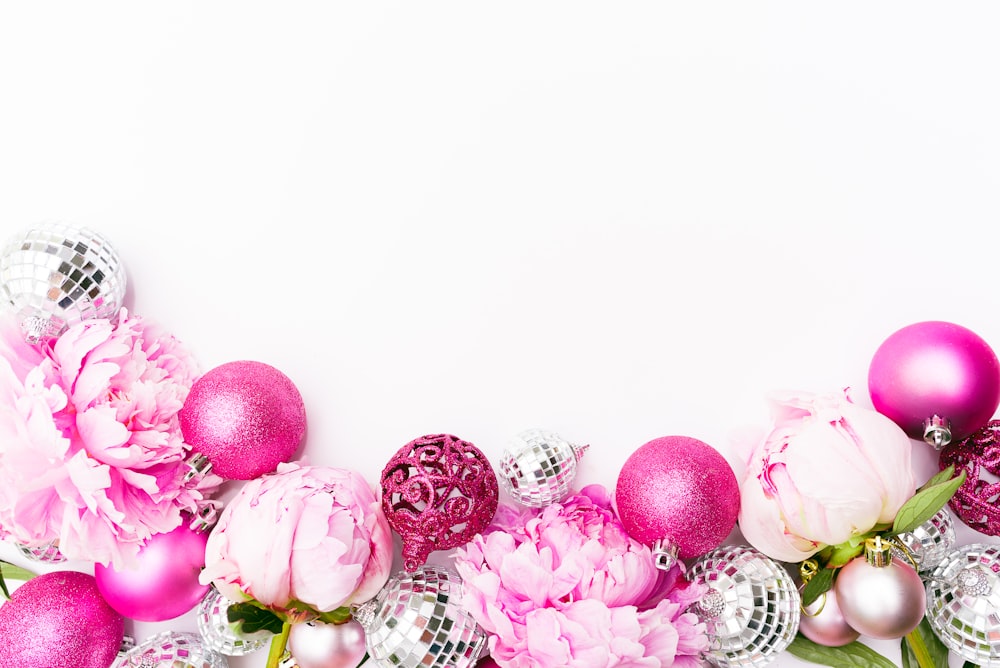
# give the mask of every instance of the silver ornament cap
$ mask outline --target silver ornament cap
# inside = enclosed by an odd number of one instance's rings
[[[1000,545],[984,544],[970,544],[951,550],[926,579],[926,616],[933,631],[949,650],[982,668],[1000,668],[1000,554]]]
[[[513,499],[523,505],[534,508],[542,508],[565,499],[570,493],[577,473],[578,463],[589,446],[572,444],[557,433],[541,429],[530,429],[521,432],[511,439],[500,458],[498,478],[504,488]]]

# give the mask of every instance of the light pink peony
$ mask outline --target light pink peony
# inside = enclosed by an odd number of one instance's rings
[[[116,324],[108,320],[89,320],[71,327],[57,339],[40,345],[27,345],[12,317],[0,320],[0,535],[31,547],[57,541],[64,556],[122,567],[151,535],[168,532],[205,507],[217,503],[209,499],[222,480],[212,475],[185,481],[189,446],[182,441],[177,414],[199,370],[193,359],[175,339],[122,308]]]
[[[278,465],[277,472],[247,482],[225,508],[211,533],[206,547],[206,567],[201,576],[202,584],[212,582],[232,601],[252,599],[277,612],[290,612],[293,602],[300,602],[319,614],[372,598],[388,580],[392,564],[392,533],[375,494],[361,475],[348,469],[299,465],[295,462]]]
[[[703,623],[685,609],[704,592],[702,587],[684,581],[680,565],[666,573],[656,568],[650,549],[629,538],[615,514],[605,488],[593,484],[563,502],[537,511],[519,511],[502,504],[490,528],[456,551],[456,567],[463,579],[463,605],[489,635],[490,654],[499,666],[520,668],[630,666],[698,666],[697,654],[708,647]]]
[[[832,395],[792,394],[776,395],[771,398],[773,421],[770,431],[752,447],[741,483],[740,531],[751,545],[778,561],[801,562],[828,545],[835,545],[867,532],[880,523],[891,523],[902,504],[916,492],[911,465],[911,440],[894,422],[877,412],[852,404],[846,392]]]

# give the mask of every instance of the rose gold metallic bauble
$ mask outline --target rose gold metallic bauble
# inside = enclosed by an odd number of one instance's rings
[[[288,640],[288,648],[298,668],[354,668],[359,665],[366,652],[365,633],[361,624],[354,620],[339,624],[329,624],[318,622],[299,623],[292,625]]]
[[[894,559],[884,566],[874,566],[863,557],[859,557],[842,567],[836,579],[834,588],[841,612],[847,624],[865,636],[877,639],[898,639],[908,634],[919,624],[925,614],[926,598],[923,582],[916,571],[902,560]]]
[[[826,592],[810,605],[802,608],[799,626],[799,630],[803,635],[817,644],[833,647],[845,645],[858,639],[860,634],[846,622],[837,600],[836,591],[832,590]]]

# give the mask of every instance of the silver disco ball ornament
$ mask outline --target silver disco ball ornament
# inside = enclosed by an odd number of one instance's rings
[[[970,544],[950,551],[926,579],[927,606],[926,616],[934,632],[949,649],[967,661],[984,668],[1000,668],[1000,545]]]
[[[715,666],[723,668],[758,668],[769,664],[788,647],[798,631],[800,616],[800,597],[794,580],[780,564],[750,546],[721,546],[692,563],[689,573],[690,580],[705,584],[709,588],[700,601],[692,608],[705,624],[710,644],[704,658]]]
[[[532,429],[521,432],[513,438],[501,456],[498,478],[505,489],[515,501],[532,508],[542,508],[564,499],[569,494],[577,472],[577,464],[588,447],[570,443],[556,433],[539,429]]]
[[[66,557],[60,551],[58,545],[58,541],[51,541],[36,545],[17,544],[17,548],[22,555],[31,560],[36,562],[52,564],[61,563],[66,561]]]
[[[374,665],[386,668],[466,668],[474,666],[485,645],[485,632],[461,606],[462,584],[460,576],[446,568],[424,564],[411,573],[402,572],[392,577],[373,599],[352,608],[352,616],[364,627],[367,651]]]
[[[224,656],[204,646],[199,636],[193,633],[166,631],[150,637],[144,642],[137,645],[124,654],[114,666],[114,668],[228,668],[228,663]]]
[[[213,586],[199,604],[196,611],[197,625],[203,643],[207,648],[228,656],[240,656],[251,653],[268,646],[273,634],[263,631],[252,634],[245,634],[238,631],[238,624],[229,621],[228,612],[231,602]]]
[[[15,314],[27,341],[31,343],[58,336],[68,327],[88,319],[110,319],[117,315],[123,303],[126,290],[126,273],[118,255],[104,236],[86,228],[57,224],[50,224],[30,229],[9,239],[0,251],[0,301]]]
[[[944,558],[954,546],[956,542],[956,535],[951,513],[946,506],[925,522],[911,531],[902,533],[896,537],[905,547],[906,551],[894,546],[892,552],[894,557],[911,564],[922,574],[932,571]]]

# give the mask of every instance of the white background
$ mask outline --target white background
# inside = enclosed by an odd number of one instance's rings
[[[991,3],[538,3],[9,3],[0,6],[0,232],[51,220],[87,225],[108,235],[128,266],[130,309],[164,324],[193,350],[206,370],[227,361],[254,358],[284,370],[305,396],[309,427],[304,453],[315,463],[356,468],[374,482],[394,450],[423,433],[453,432],[498,459],[508,437],[525,428],[544,427],[591,446],[577,481],[613,486],[620,466],[634,449],[658,435],[685,434],[715,445],[740,470],[729,439],[741,426],[766,424],[765,393],[778,389],[832,391],[851,386],[856,402],[868,405],[867,366],[878,344],[899,327],[929,318],[955,321],[1000,344],[996,301],[1000,138],[998,6]],[[193,629],[193,616],[132,629],[139,639],[161,628]],[[936,469],[934,451],[913,443],[920,479]],[[230,661],[233,667],[264,666],[259,655]],[[898,662],[897,642],[874,645]],[[985,540],[960,525],[962,543]],[[777,666],[808,665],[783,654]]]

